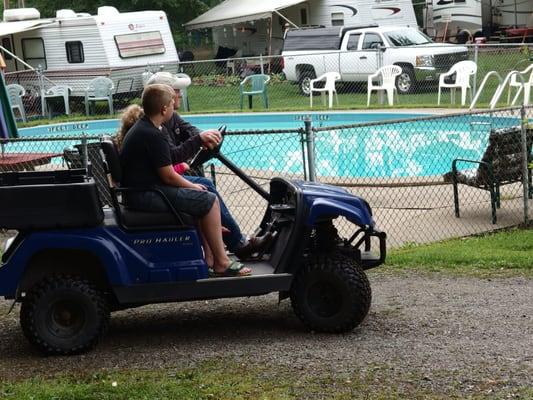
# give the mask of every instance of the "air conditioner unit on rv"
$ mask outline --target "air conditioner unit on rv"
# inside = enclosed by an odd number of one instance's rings
[[[27,20],[40,19],[40,13],[37,9],[33,8],[18,8],[14,9],[8,9],[4,10],[3,15],[3,21],[6,22],[20,21]]]

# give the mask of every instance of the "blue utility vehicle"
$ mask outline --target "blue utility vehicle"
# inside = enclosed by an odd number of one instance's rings
[[[275,178],[271,180],[268,193],[217,150],[204,152],[195,162],[200,163],[215,156],[268,202],[266,210],[257,232],[260,236],[269,232],[274,237],[267,250],[245,263],[254,271],[250,277],[209,277],[199,236],[190,217],[176,212],[170,205],[167,213],[148,213],[128,209],[122,202],[123,194],[136,189],[120,187],[121,173],[117,150],[112,141],[101,142],[103,156],[110,178],[113,207],[101,207],[95,182],[82,170],[20,172],[0,174],[0,228],[17,230],[17,235],[5,241],[0,269],[0,296],[21,303],[20,320],[22,331],[30,342],[45,354],[71,354],[84,352],[93,347],[105,333],[112,311],[154,303],[262,295],[277,291],[281,299],[290,298],[296,316],[311,330],[336,333],[349,331],[362,322],[371,307],[371,289],[364,271],[384,263],[386,235],[375,228],[371,209],[366,201],[342,188],[323,184]],[[339,235],[333,221],[342,216],[354,226],[345,239]]]

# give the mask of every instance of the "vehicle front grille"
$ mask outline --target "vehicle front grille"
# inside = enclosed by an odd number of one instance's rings
[[[468,52],[459,52],[444,54],[439,54],[434,56],[435,69],[447,71],[451,66],[460,61],[467,60],[468,58]]]

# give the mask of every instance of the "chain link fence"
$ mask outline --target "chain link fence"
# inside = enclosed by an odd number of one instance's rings
[[[377,226],[388,234],[390,246],[394,247],[414,242],[420,243],[485,232],[521,224],[533,220],[533,189],[531,184],[533,129],[533,106],[381,122],[334,126],[322,126],[314,120],[305,121],[299,129],[242,131],[227,132],[222,152],[267,191],[271,177],[280,176],[291,179],[307,179],[344,187],[351,193],[365,198],[372,207]],[[44,138],[2,139],[1,172],[11,171],[78,168],[88,166],[99,187],[100,199],[104,205],[110,205],[111,201],[99,146],[100,136],[57,136]],[[266,201],[217,160],[211,160],[205,167],[206,175],[213,180],[229,208],[244,232],[251,233],[258,227],[267,205]],[[347,223],[340,219],[338,229],[345,234],[351,232]]]
[[[111,94],[113,113],[105,100],[91,102],[89,110],[90,118],[102,118],[121,111],[125,106],[134,102],[139,103],[143,85],[151,74],[160,71],[185,73],[191,77],[193,83],[186,91],[181,111],[194,113],[248,111],[310,110],[309,81],[325,72],[341,71],[342,81],[336,83],[338,103],[334,102],[334,109],[350,109],[367,108],[367,77],[385,64],[394,63],[402,66],[402,73],[396,80],[398,95],[394,102],[394,107],[437,107],[438,74],[447,72],[459,60],[473,60],[478,69],[470,79],[472,94],[467,97],[465,108],[470,105],[474,94],[481,88],[475,107],[488,107],[498,86],[511,71],[524,71],[533,61],[533,46],[529,44],[494,44],[453,46],[436,43],[430,46],[422,46],[427,57],[412,57],[411,61],[395,61],[398,51],[416,54],[421,46],[382,50],[378,49],[314,54],[299,54],[296,62],[280,56],[260,56],[184,62],[177,64],[140,65],[132,68],[85,70],[53,71],[25,70],[5,73],[7,84],[20,84],[22,91],[12,95],[12,103],[19,106],[14,111],[23,127],[26,120],[34,124],[45,118],[55,118],[70,111],[70,118],[86,118],[85,94],[90,83],[96,76],[109,77],[113,83]],[[531,70],[526,74],[507,79],[513,84],[506,86],[493,106],[502,108],[512,103],[522,80],[531,82]],[[251,90],[251,81],[241,85],[246,77],[258,74],[268,75],[269,80],[264,87],[264,96],[258,95],[249,96],[245,93]],[[454,106],[451,102],[450,89],[443,88],[440,105],[446,107]],[[370,107],[389,107],[374,93],[370,100]],[[328,107],[317,98],[312,105],[315,110]],[[67,95],[54,91],[59,85],[69,88]],[[445,82],[453,83],[456,77],[450,76]],[[516,102],[522,104],[520,94]],[[457,99],[455,107],[462,106]]]

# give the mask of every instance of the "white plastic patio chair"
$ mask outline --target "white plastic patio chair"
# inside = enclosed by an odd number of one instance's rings
[[[517,74],[512,75],[509,83],[507,103],[514,105],[518,99],[523,89],[524,91],[524,105],[530,105],[530,99],[531,89],[533,86],[533,63],[525,69],[519,72],[522,76],[524,80],[524,85],[518,77],[517,79]],[[511,93],[513,88],[518,89],[511,104]],[[527,75],[529,72],[529,76]]]
[[[470,99],[472,102],[472,89],[470,83],[470,77],[476,74],[477,70],[477,63],[467,60],[465,61],[461,61],[453,65],[447,73],[442,74],[439,76],[438,99],[438,105],[440,105],[441,92],[442,88],[450,88],[451,103],[455,104],[455,89],[461,89],[461,106],[466,105],[466,97],[467,91],[470,91]],[[455,74],[455,79],[453,83],[447,83],[446,78],[450,77]]]
[[[192,82],[190,76],[184,73],[178,73],[175,75],[179,78],[185,79],[189,82],[186,87],[182,88],[181,91],[181,95],[182,99],[181,101],[183,106],[183,110],[186,111],[190,111],[190,106],[188,98],[188,94],[187,87],[190,86],[191,82]]]
[[[21,85],[15,84],[11,84],[6,86],[7,91],[12,110],[18,109],[21,118],[23,122],[26,122],[26,115],[23,103],[22,98],[26,93],[25,89]]]
[[[63,85],[57,85],[59,86],[54,86],[42,92],[42,105],[43,117],[47,110],[49,118],[52,118],[52,110],[49,101],[55,98],[62,98],[64,105],[66,115],[70,115],[69,99],[71,88],[67,86]]]
[[[325,94],[328,93],[329,102],[328,103],[329,108],[332,108],[333,104],[333,93],[335,96],[336,102],[338,106],[338,99],[336,90],[335,85],[335,81],[340,80],[340,74],[336,72],[327,72],[317,78],[310,81],[310,106],[313,107],[313,92],[319,92],[323,100],[323,104],[326,104]],[[326,81],[325,82],[323,87],[315,87],[315,84],[322,81]]]
[[[372,91],[376,91],[379,95],[380,90],[386,92],[389,106],[392,106],[394,102],[394,95],[396,92],[396,97],[398,101],[398,96],[396,86],[396,79],[402,72],[402,67],[395,65],[386,65],[377,70],[374,74],[368,76],[367,89],[367,108],[370,104],[370,102]],[[374,80],[380,78],[381,84],[375,84]]]
[[[89,115],[90,111],[90,102],[107,101],[109,106],[110,114],[113,114],[113,93],[114,85],[112,80],[106,77],[96,77],[90,81],[88,86],[85,91],[85,105],[86,115]],[[96,111],[96,104],[95,106],[95,113]]]

